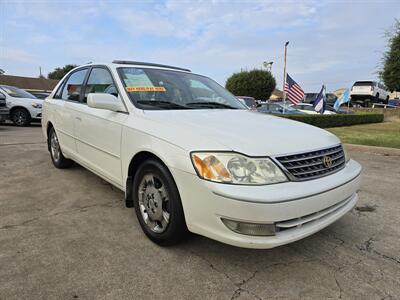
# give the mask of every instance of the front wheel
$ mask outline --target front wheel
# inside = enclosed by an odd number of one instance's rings
[[[61,169],[68,168],[73,165],[73,161],[64,157],[62,153],[58,138],[54,129],[55,128],[51,128],[49,132],[48,139],[48,144],[52,161],[54,166],[57,168]]]
[[[31,121],[31,117],[29,113],[26,109],[18,108],[17,108],[13,110],[11,114],[11,119],[13,123],[17,126],[25,126],[29,125]]]
[[[133,199],[135,212],[142,229],[149,239],[162,246],[168,246],[176,244],[185,239],[188,233],[185,220],[181,201],[177,187],[168,169],[160,162],[154,159],[149,159],[140,166],[133,179]]]

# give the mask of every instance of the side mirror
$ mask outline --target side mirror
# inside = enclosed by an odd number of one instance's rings
[[[6,100],[6,98],[4,94],[0,93],[0,100]]]
[[[125,108],[119,99],[113,95],[104,93],[89,93],[87,97],[87,103],[89,107],[100,109],[104,109],[116,112],[125,112],[126,110]]]

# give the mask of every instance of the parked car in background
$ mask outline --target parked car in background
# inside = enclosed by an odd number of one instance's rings
[[[397,109],[398,107],[394,105],[386,104],[378,103],[374,103],[373,105],[372,103],[372,108],[378,108],[393,109]]]
[[[4,94],[0,92],[0,123],[4,123],[9,117],[9,110],[6,105],[6,98]]]
[[[262,113],[274,114],[278,115],[283,114],[304,114],[304,112],[302,112],[294,108],[289,105],[282,102],[273,102],[271,103],[265,103],[258,107],[257,110],[258,111]]]
[[[257,105],[256,101],[253,97],[245,96],[235,96],[251,110],[257,110]]]
[[[351,102],[354,102],[363,106],[369,107],[374,103],[383,103],[387,104],[389,99],[389,92],[386,87],[382,84],[374,81],[356,81],[353,85],[350,92]]]
[[[10,118],[13,123],[18,126],[24,126],[29,125],[33,121],[40,121],[42,116],[42,108],[43,100],[37,98],[24,90],[11,86],[4,85],[0,85],[0,93],[5,96],[7,106],[10,110]]]
[[[400,99],[390,99],[388,102],[388,104],[393,106],[400,107]]]
[[[361,177],[361,166],[349,157],[336,136],[319,128],[287,119],[248,111],[234,96],[210,78],[193,73],[189,70],[170,66],[139,62],[115,61],[109,64],[90,64],[76,67],[62,79],[50,96],[44,100],[42,127],[52,162],[56,168],[68,168],[75,161],[125,192],[127,207],[134,207],[138,221],[144,232],[151,240],[163,246],[175,244],[184,239],[189,231],[232,245],[250,248],[270,248],[296,241],[319,231],[351,211],[357,203]],[[199,95],[198,86],[205,88]],[[105,92],[114,90],[115,94]]]
[[[301,103],[297,104],[291,104],[290,106],[304,113],[309,114],[318,114],[320,113],[316,112],[313,105],[308,103]],[[334,109],[331,107],[326,105],[325,108],[324,115],[335,114]]]
[[[37,98],[40,99],[44,99],[50,95],[50,92],[31,92],[33,91],[29,92]]]

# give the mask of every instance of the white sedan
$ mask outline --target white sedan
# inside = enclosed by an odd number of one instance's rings
[[[318,114],[320,113],[316,112],[313,105],[308,103],[301,103],[299,104],[291,104],[290,106],[307,114]],[[329,110],[325,110],[323,114],[326,115],[337,114],[334,112]]]
[[[185,69],[155,64],[124,61],[115,61],[109,64],[91,64],[78,67],[67,74],[44,102],[42,128],[54,167],[68,168],[75,161],[125,192],[126,206],[134,208],[139,222],[145,234],[155,243],[166,246],[179,242],[192,232],[232,245],[250,248],[271,248],[298,240],[317,232],[339,219],[354,207],[358,199],[357,192],[360,186],[361,166],[349,158],[337,137],[327,131],[299,122],[245,110],[239,100],[214,81]]]

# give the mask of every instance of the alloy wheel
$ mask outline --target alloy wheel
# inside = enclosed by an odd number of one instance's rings
[[[25,124],[27,119],[26,114],[21,110],[17,110],[13,115],[13,120],[16,125],[21,126]]]
[[[60,158],[60,148],[57,136],[56,136],[55,132],[53,132],[50,139],[50,144],[51,154],[55,162],[58,162]]]
[[[138,200],[140,212],[144,222],[151,231],[159,234],[164,232],[167,228],[170,221],[170,214],[168,206],[169,200],[169,194],[163,181],[156,175],[152,173],[144,175],[140,183],[138,191]]]

